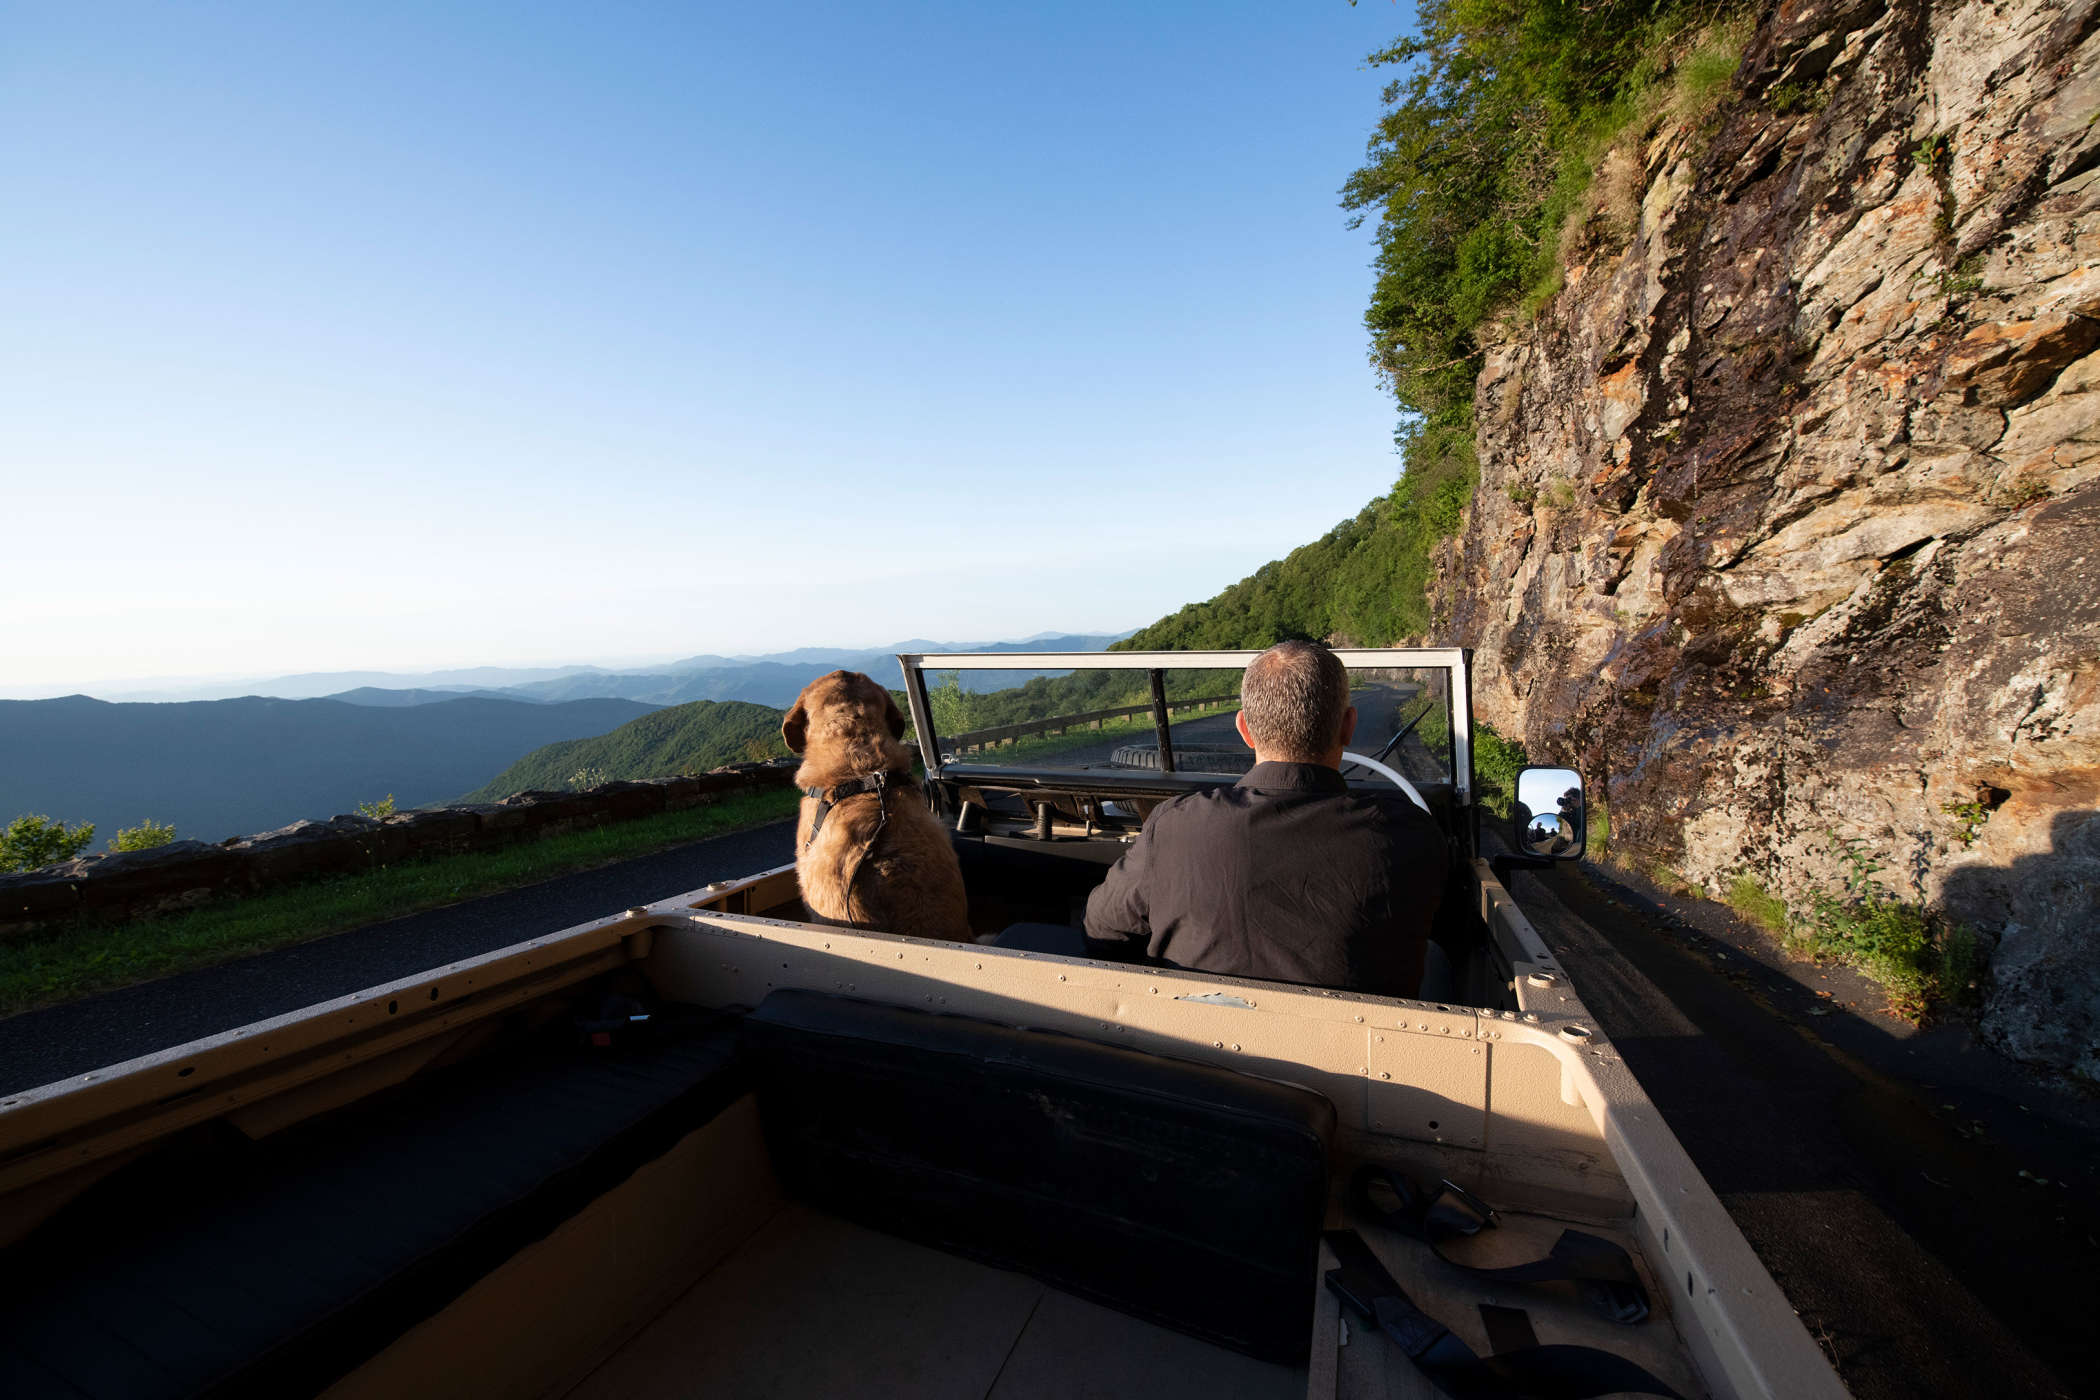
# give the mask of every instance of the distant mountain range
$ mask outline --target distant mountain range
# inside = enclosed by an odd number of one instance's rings
[[[1117,635],[1044,634],[1021,641],[951,644],[912,639],[879,649],[804,648],[760,657],[698,655],[641,672],[575,666],[527,671],[475,668],[409,675],[363,672],[317,673],[254,683],[258,690],[301,692],[161,703],[111,702],[82,695],[0,703],[0,825],[23,812],[97,824],[96,851],[119,829],[148,819],[175,824],[180,837],[212,841],[348,811],[392,793],[399,808],[438,804],[513,781],[512,767],[532,756],[518,787],[561,787],[581,769],[595,768],[611,776],[643,776],[633,764],[702,768],[744,757],[749,744],[777,736],[778,715],[813,678],[837,668],[865,671],[894,687],[898,651],[1103,651]],[[544,746],[605,735],[662,707],[688,707],[703,700],[719,705],[612,742],[604,753],[537,755]],[[1016,670],[985,675],[971,688],[998,688],[1042,672]],[[758,707],[771,713],[763,723],[746,713]],[[310,687],[327,684],[336,688],[315,698]]]
[[[526,752],[555,741],[603,733],[651,711],[650,705],[620,698],[543,705],[508,698],[452,697],[440,703],[385,705],[256,697],[161,704],[120,704],[75,696],[45,700],[0,702],[0,824],[23,812],[97,825],[93,850],[103,850],[118,829],[148,819],[174,823],[179,837],[212,841],[274,828],[302,818],[325,818],[392,794],[402,809],[447,801],[478,785]]]
[[[722,764],[784,756],[788,752],[780,737],[781,709],[738,701],[698,701],[652,712],[599,736],[555,743],[533,751],[469,797],[473,801],[494,801],[523,790],[564,788],[618,779],[646,778],[707,771]]]
[[[667,707],[702,700],[738,700],[783,710],[809,681],[834,669],[862,670],[893,686],[897,681],[896,653],[948,651],[1101,651],[1123,634],[1050,634],[1019,641],[984,643],[943,643],[914,638],[870,651],[806,648],[749,659],[699,655],[638,673],[572,667],[562,675],[474,692],[543,704],[589,698],[624,698]],[[355,704],[416,704],[442,699],[452,692],[442,685],[407,690],[365,687],[332,696]],[[1019,671],[984,675],[971,688],[1004,688],[1039,672]]]

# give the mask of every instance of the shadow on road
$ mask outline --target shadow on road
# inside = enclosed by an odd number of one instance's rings
[[[2075,1104],[2057,1103],[2013,1066],[1956,1036],[1926,1043],[1831,1002],[1578,868],[1516,877],[1513,890],[1549,942],[1565,952],[1580,993],[1802,1317],[1859,1397],[2086,1394],[2097,1362],[2091,1303],[2100,1234],[2091,1188],[2100,1141]],[[1985,1118],[2023,1120],[2023,1141],[2013,1142],[1984,1128]]]

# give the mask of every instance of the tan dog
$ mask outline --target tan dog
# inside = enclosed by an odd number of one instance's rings
[[[840,669],[809,683],[783,719],[782,736],[791,751],[804,756],[794,781],[804,791],[797,831],[797,872],[804,903],[817,921],[922,937],[969,942],[967,902],[957,856],[912,773],[911,755],[900,741],[906,721],[887,691],[866,675]]]

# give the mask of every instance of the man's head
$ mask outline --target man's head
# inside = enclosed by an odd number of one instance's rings
[[[1251,662],[1244,673],[1237,726],[1243,739],[1255,750],[1258,761],[1308,762],[1336,768],[1355,726],[1356,712],[1348,702],[1347,671],[1339,659],[1323,645],[1305,641],[1286,641],[1270,648]]]

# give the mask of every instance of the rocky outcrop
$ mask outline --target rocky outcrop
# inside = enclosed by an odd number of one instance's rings
[[[492,850],[565,832],[691,808],[740,793],[789,788],[796,764],[786,761],[729,765],[706,774],[608,783],[579,792],[522,792],[496,803],[410,811],[377,819],[355,814],[298,822],[277,830],[213,845],[187,840],[144,851],[86,856],[28,873],[0,876],[0,939],[20,938],[83,923],[143,918],[328,876],[358,873],[400,861]]]
[[[1657,130],[1625,161],[1623,215],[1599,212],[1551,305],[1491,348],[1476,388],[1481,481],[1463,534],[1443,556],[1437,600],[1450,634],[1480,650],[1479,709],[1492,722],[1607,777],[1613,836],[1714,890],[1749,872],[1792,900],[1844,884],[1836,840],[1862,837],[1895,893],[1939,905],[1996,941],[1984,1034],[2010,1053],[2100,1077],[2100,357],[2100,32],[2094,0],[1886,5],[1873,0],[1790,0],[1765,17],[1717,114]]]

